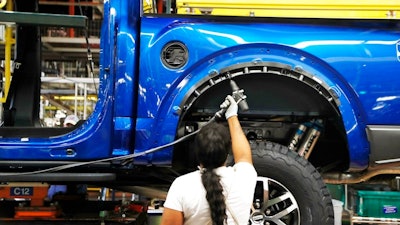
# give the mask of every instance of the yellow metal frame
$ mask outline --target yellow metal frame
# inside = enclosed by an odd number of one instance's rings
[[[362,19],[377,19],[400,18],[400,1],[396,0],[364,0],[360,1],[352,0],[324,0],[322,1],[312,0],[229,0],[176,0],[178,14],[205,14],[216,15],[239,16],[281,17],[312,18],[339,18]]]
[[[15,40],[12,35],[13,31],[13,28],[11,24],[6,24],[5,35],[5,39],[4,43],[5,47],[5,57],[4,74],[5,78],[3,86],[3,92],[0,99],[0,102],[4,103],[6,101],[8,94],[11,81],[11,57],[12,45],[16,44],[15,43]],[[12,11],[13,9],[12,1],[7,1],[6,10],[8,11]]]

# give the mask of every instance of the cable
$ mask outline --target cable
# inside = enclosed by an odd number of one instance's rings
[[[94,80],[94,65],[93,58],[90,46],[89,39],[88,28],[88,24],[85,25],[87,26],[83,29],[86,43],[87,47],[87,57],[88,61],[87,66],[88,67],[87,69],[89,73],[89,77],[93,78]],[[78,0],[78,4],[80,12],[80,15],[83,16],[83,12],[81,2],[82,1]],[[93,79],[94,89],[95,87],[95,91],[98,95],[98,91],[95,83]]]

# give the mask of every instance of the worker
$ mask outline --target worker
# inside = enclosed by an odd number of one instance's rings
[[[54,195],[56,194],[60,194],[68,192],[67,191],[67,185],[50,185],[48,191],[47,198],[50,200],[52,200]]]
[[[63,122],[64,127],[70,127],[74,126],[78,123],[79,119],[76,115],[68,115],[64,120],[64,124]]]
[[[252,163],[252,156],[249,143],[244,134],[237,116],[238,106],[233,97],[228,94],[227,99],[229,104],[225,113],[229,128],[218,122],[211,122],[202,127],[195,138],[195,149],[199,164],[199,170],[183,175],[175,179],[168,192],[161,221],[161,225],[191,225],[195,224],[230,225],[239,225],[248,224],[249,218],[255,187],[257,174]],[[232,150],[235,163],[233,166],[226,166],[227,154]]]

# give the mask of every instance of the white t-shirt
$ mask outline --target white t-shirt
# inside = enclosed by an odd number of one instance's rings
[[[181,176],[175,179],[170,188],[165,202],[164,207],[180,211],[184,213],[184,225],[205,225],[212,224],[209,210],[209,206],[205,196],[206,196],[206,192],[201,180],[201,176],[200,171],[195,171]],[[249,219],[251,206],[253,199],[257,175],[253,165],[246,162],[240,162],[231,167],[220,167],[215,170],[217,174],[221,177],[221,182],[224,189],[224,194],[226,198],[226,203],[235,215],[238,220],[240,225],[247,224]],[[234,225],[235,222],[227,209],[227,225]]]

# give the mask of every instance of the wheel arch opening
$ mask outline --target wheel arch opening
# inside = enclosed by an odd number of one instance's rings
[[[321,118],[324,122],[323,131],[309,159],[314,166],[328,168],[348,165],[348,156],[346,140],[346,136],[338,109],[339,101],[334,91],[304,71],[293,69],[288,65],[276,63],[262,63],[256,64],[248,63],[228,67],[215,74],[209,76],[196,86],[186,98],[184,108],[178,127],[177,136],[182,136],[199,128],[219,110],[219,106],[232,91],[228,79],[233,79],[244,92],[250,109],[245,112],[239,111],[239,117],[246,135],[250,141],[270,141],[287,146],[299,125],[316,118]],[[188,151],[190,142],[175,147],[173,163],[176,165],[184,162],[184,167],[196,166],[195,158],[192,151]]]

